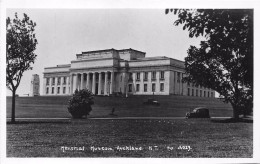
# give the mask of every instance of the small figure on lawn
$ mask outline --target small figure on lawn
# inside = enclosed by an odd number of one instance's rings
[[[109,114],[112,116],[117,116],[115,113],[114,115],[115,109],[113,106],[111,113]]]

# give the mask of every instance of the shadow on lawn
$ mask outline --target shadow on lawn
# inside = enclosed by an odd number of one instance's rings
[[[58,120],[60,121],[48,121],[50,120],[46,121],[48,120],[42,121],[32,121],[26,120],[24,121],[17,121],[13,123],[14,122],[8,121],[7,120],[7,124],[12,124],[10,125],[15,124],[53,124],[51,123],[60,124],[69,124],[72,122],[70,120],[64,121]]]
[[[245,123],[253,123],[253,119],[243,118],[236,119],[232,118],[228,118],[230,119],[211,119],[211,122],[218,123],[242,123],[240,122]]]

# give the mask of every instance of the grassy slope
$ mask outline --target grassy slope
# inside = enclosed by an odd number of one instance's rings
[[[95,97],[95,105],[93,105],[93,110],[91,113],[90,117],[108,117],[108,115],[111,111],[114,106],[116,110],[114,113],[121,117],[142,116],[150,116],[157,117],[155,116],[168,117],[183,117],[187,111],[188,111],[192,108],[200,106],[205,106],[210,108],[210,115],[214,117],[221,116],[232,116],[232,109],[229,104],[225,104],[217,99],[207,98],[192,97],[182,96],[176,96],[172,95],[170,96],[154,96],[162,105],[159,107],[149,106],[145,106],[141,103],[147,99],[153,96],[135,96],[127,98],[115,97]],[[16,103],[16,117],[40,117],[44,118],[51,117],[71,117],[67,110],[67,102],[70,97],[66,96],[62,96],[46,97],[40,96],[42,97],[21,97],[17,98]],[[7,117],[11,117],[11,99],[9,96],[7,99]]]
[[[253,152],[252,147],[253,134],[252,124],[248,123],[214,123],[207,119],[168,120],[88,120],[73,120],[46,122],[47,121],[37,122],[28,122],[24,121],[19,124],[7,124],[7,157],[179,157],[235,157],[239,158],[246,157],[252,157]],[[143,151],[116,151],[115,146],[127,146],[144,147]],[[61,151],[61,146],[85,146],[85,151]],[[110,147],[114,149],[113,151],[98,151],[92,152],[89,146],[102,147]],[[188,145],[193,149],[190,151],[177,149],[181,145]],[[158,146],[158,150],[149,151],[147,146]],[[167,150],[167,145],[173,148],[171,151]]]

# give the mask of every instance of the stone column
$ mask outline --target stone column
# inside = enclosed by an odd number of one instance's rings
[[[105,76],[104,89],[104,95],[105,95],[109,94],[107,93],[107,89],[108,77],[108,72],[105,72]]]
[[[110,81],[111,79],[110,90],[110,94],[114,93],[113,92],[114,78],[114,72],[112,70],[111,74],[111,78]]]
[[[68,96],[69,92],[69,77],[70,76],[66,77],[66,90],[65,94],[67,94]]]
[[[95,92],[96,82],[96,75],[94,71],[93,75],[92,88],[92,92],[95,96]]]
[[[144,92],[144,72],[140,72],[140,84],[139,82],[140,86],[140,91],[139,91],[142,95]]]
[[[135,94],[136,92],[136,74],[138,73],[134,72],[132,74],[132,81],[133,79],[132,88],[132,93]]]
[[[73,74],[71,74],[70,79],[70,93],[72,96],[73,92]]]
[[[52,86],[52,77],[48,77],[50,78],[49,89],[49,94],[51,94]]]
[[[83,84],[84,78],[84,74],[82,72],[81,77],[81,82],[80,89],[83,89]]]
[[[182,84],[183,73],[180,73],[180,95],[183,95],[183,82]]]
[[[178,72],[174,71],[174,94],[177,94],[177,73]]]
[[[158,71],[156,71],[156,92],[154,93],[160,93],[160,72]],[[172,87],[174,87],[173,85]]]
[[[55,77],[55,81],[54,94],[57,95],[57,89],[58,91],[57,86],[58,77]]]
[[[126,87],[127,89],[126,82],[126,74],[127,73],[123,72],[122,77],[122,93],[125,94],[126,94]],[[110,83],[110,85],[111,85],[111,84]]]
[[[101,95],[101,88],[103,87],[101,87],[102,73],[100,71],[99,76],[98,89],[98,95]]]
[[[153,94],[152,89],[152,79],[151,81],[152,77],[152,72],[149,71],[148,74],[147,89],[147,93],[149,94]]]
[[[89,85],[90,77],[90,73],[87,73],[87,78],[86,87],[89,91],[90,90]]]
[[[75,83],[75,85],[74,92],[77,88],[78,90],[78,74],[76,74]]]

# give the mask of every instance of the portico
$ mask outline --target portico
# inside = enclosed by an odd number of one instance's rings
[[[113,93],[114,77],[114,72],[112,71],[97,71],[99,72],[95,72],[75,73],[70,73],[70,77],[71,81],[70,86],[70,93],[73,93],[76,89],[80,90],[81,89],[86,89],[90,90],[93,94],[100,95],[108,95]]]

